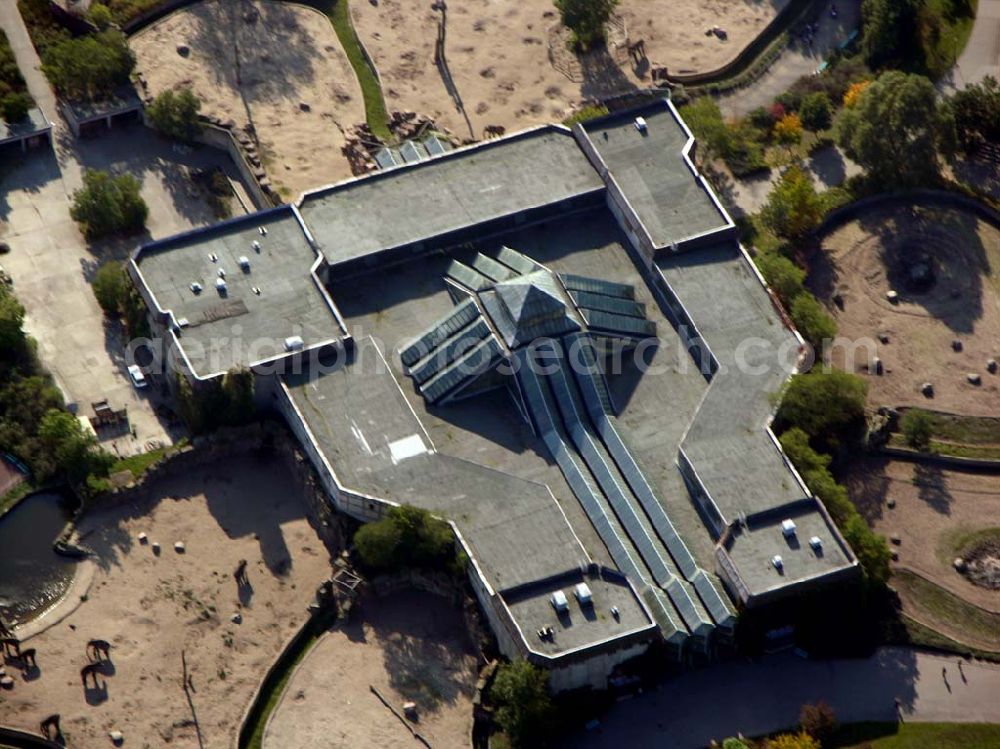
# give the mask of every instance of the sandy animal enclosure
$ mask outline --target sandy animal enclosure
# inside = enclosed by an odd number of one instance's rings
[[[900,544],[891,546],[900,558],[892,565],[898,570],[910,570],[955,596],[988,612],[1000,612],[1000,592],[974,584],[952,567],[953,560],[978,532],[995,530],[1000,523],[1000,484],[994,475],[945,469],[937,466],[878,458],[870,458],[854,462],[844,480],[852,498],[872,524],[875,531],[887,537],[898,537]],[[895,577],[893,585],[899,592],[904,611],[956,639],[990,650],[1000,648],[1000,630],[991,632],[990,626],[967,626],[966,622],[948,618],[933,606],[929,608],[921,595],[916,595],[904,575]],[[888,507],[889,499],[896,504]]]
[[[407,700],[417,703],[418,713],[414,726],[434,747],[455,748],[470,746],[472,722],[471,698],[477,676],[476,663],[460,611],[444,599],[424,592],[402,591],[382,598],[364,597],[351,614],[351,621],[326,633],[293,674],[264,735],[263,749],[285,749],[291,747],[326,747],[330,749],[411,749],[421,745],[369,689],[373,685],[399,711]]]
[[[364,121],[364,105],[358,81],[327,17],[312,8],[274,0],[206,0],[173,13],[130,38],[130,43],[151,93],[188,86],[202,99],[202,113],[235,121],[241,128],[251,121],[256,130],[268,176],[286,199],[295,199],[302,191],[351,176],[349,165],[341,152],[345,129]]]
[[[68,617],[25,643],[37,649],[38,675],[26,682],[18,673],[15,686],[0,699],[0,723],[36,730],[40,719],[58,712],[69,745],[77,749],[109,747],[108,730],[122,730],[127,748],[198,747],[200,738],[205,749],[228,749],[244,709],[262,676],[294,629],[303,622],[317,586],[330,574],[328,553],[304,516],[304,502],[294,490],[294,479],[280,461],[263,455],[249,454],[177,477],[152,482],[147,500],[85,515],[80,527],[83,543],[96,551],[98,568],[86,601]],[[81,686],[80,668],[87,662],[85,647],[91,637],[110,641],[112,665],[98,679],[99,688]],[[232,574],[240,558],[248,561],[249,588],[238,589]],[[193,712],[182,687],[182,650],[191,676]],[[141,531],[163,546],[159,556],[136,540]],[[186,543],[186,553],[177,554],[172,547],[177,540]],[[231,616],[239,610],[243,623],[231,623]]]
[[[353,1],[351,7],[356,30],[378,66],[388,108],[424,113],[462,137],[480,136],[486,125],[499,125],[512,130],[563,119],[583,100],[610,96],[650,85],[649,65],[666,65],[672,70],[711,70],[731,59],[764,29],[787,0],[623,0],[618,11],[629,41],[644,40],[649,64],[634,66],[624,49],[593,52],[577,62],[564,50],[565,37],[555,33],[559,18],[551,0],[451,0],[444,15],[445,61],[469,123],[457,107],[436,64],[434,51],[442,15],[425,0]],[[704,34],[713,25],[726,29],[727,41]],[[557,67],[550,60],[550,45],[555,51]]]
[[[884,363],[885,376],[867,375],[870,406],[920,406],[953,413],[987,416],[1000,414],[1000,376],[987,372],[986,362],[1000,356],[1000,230],[965,210],[894,202],[887,207],[875,208],[825,237],[809,281],[836,318],[840,335],[852,340],[869,340]],[[934,282],[928,287],[914,287],[909,271],[926,256],[933,266]],[[852,367],[841,350],[834,353],[834,363],[863,373],[868,359],[859,350]],[[919,389],[925,381],[934,384],[934,397],[926,398]],[[891,304],[885,296],[891,288],[899,294],[898,304]],[[980,386],[967,382],[969,372],[981,375]],[[888,336],[888,344],[878,341],[879,334]],[[960,341],[960,351],[953,348],[953,341]],[[835,301],[839,294],[842,308]]]

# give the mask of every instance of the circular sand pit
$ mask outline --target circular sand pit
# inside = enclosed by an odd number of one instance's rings
[[[810,276],[810,286],[836,319],[842,340],[851,344],[835,348],[831,355],[835,366],[866,376],[874,356],[883,362],[883,377],[869,376],[869,401],[872,405],[919,406],[927,402],[921,384],[933,382],[935,409],[966,415],[992,415],[1000,388],[1000,380],[987,371],[986,362],[996,355],[996,342],[1000,337],[1000,229],[970,210],[925,198],[918,202],[894,200],[866,208],[822,238],[823,248]],[[979,385],[966,376],[971,373],[980,374]]]
[[[1000,590],[1000,537],[979,542],[963,555],[964,567],[961,573],[974,584],[989,590]]]

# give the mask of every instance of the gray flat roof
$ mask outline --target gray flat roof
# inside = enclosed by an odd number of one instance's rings
[[[521,628],[529,648],[541,654],[550,656],[589,645],[606,638],[619,637],[629,632],[653,628],[655,625],[625,579],[616,574],[606,574],[596,577],[576,572],[526,587],[503,596],[505,602]],[[586,583],[592,594],[592,605],[582,605],[574,593],[574,587],[579,583]],[[568,607],[565,613],[558,614],[551,602],[551,594],[560,589],[566,596]],[[544,639],[537,636],[537,630],[552,627],[553,637]],[[612,606],[618,609],[617,620],[611,612]]]
[[[82,124],[110,116],[132,111],[141,111],[143,107],[142,101],[131,84],[126,84],[107,96],[97,99],[79,99],[73,100],[63,99],[62,104],[67,108],[78,123]]]
[[[400,386],[369,337],[357,341],[357,353],[333,371],[323,374],[288,375],[283,379],[289,393],[340,484],[347,489],[394,502],[412,504],[453,520],[472,548],[473,556],[494,588],[502,590],[558,575],[590,561],[547,486],[456,456],[438,452],[401,391]]]
[[[27,118],[23,122],[9,123],[0,120],[0,144],[23,139],[50,130],[51,125],[39,108],[34,107],[29,110]]]
[[[546,205],[603,188],[603,183],[582,152],[570,132],[562,128],[550,126],[452,151],[429,160],[400,167],[305,194],[301,202],[302,215],[331,265],[384,249],[407,245],[459,229]]]
[[[683,448],[728,525],[742,513],[753,514],[808,496],[764,428],[773,412],[772,395],[779,390],[792,371],[781,364],[795,365],[799,343],[778,314],[770,298],[734,241],[712,247],[690,251],[656,261],[670,286],[688,312],[698,330],[719,362],[720,371],[715,375],[684,440]]]
[[[813,499],[749,520],[748,527],[735,529],[725,548],[735,565],[742,580],[751,595],[758,596],[848,567],[854,562],[841,538]],[[782,521],[791,519],[797,527],[793,536],[787,538],[782,531]],[[771,561],[775,555],[781,555],[782,567],[780,573]],[[812,537],[818,537],[822,545],[818,551],[809,546]]]
[[[138,250],[133,261],[161,312],[169,312],[180,327],[178,342],[195,375],[205,377],[285,354],[284,341],[290,336],[302,337],[305,349],[344,338],[325,291],[310,271],[318,256],[310,245],[291,206],[285,206],[146,245]],[[223,296],[216,288],[219,268],[225,270],[226,292]],[[250,261],[249,271],[242,270],[238,261],[242,255]],[[202,285],[202,291],[196,295],[190,287],[193,281]],[[260,226],[266,227],[266,237],[259,233]],[[260,242],[259,253],[251,244]]]
[[[682,153],[689,136],[664,100],[642,108],[619,115],[611,115],[584,124],[584,130],[648,232],[654,245],[658,247],[728,225],[726,219],[683,159]],[[640,133],[634,125],[634,118],[641,114],[647,122],[646,133]]]

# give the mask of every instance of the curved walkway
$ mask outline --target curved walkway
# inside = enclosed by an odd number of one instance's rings
[[[741,732],[747,735],[761,735],[796,725],[801,704],[823,699],[832,705],[840,722],[896,721],[895,698],[900,700],[902,720],[944,722],[1000,722],[1000,666],[974,661],[963,661],[904,648],[883,648],[867,659],[810,661],[785,653],[752,662],[722,664],[684,675],[658,689],[615,706],[602,720],[600,729],[568,736],[565,746],[575,749],[609,749],[626,745],[632,749],[700,749],[710,742]]]

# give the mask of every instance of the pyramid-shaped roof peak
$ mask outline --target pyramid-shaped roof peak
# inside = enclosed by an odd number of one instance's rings
[[[514,324],[519,327],[539,320],[566,314],[566,305],[551,273],[547,271],[538,271],[496,284],[495,291],[506,307]]]

